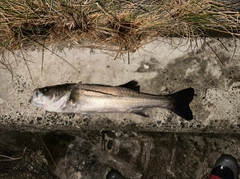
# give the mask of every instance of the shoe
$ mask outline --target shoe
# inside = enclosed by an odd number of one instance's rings
[[[229,155],[222,155],[217,161],[209,177],[209,179],[238,179],[239,170],[238,166],[238,162],[237,161],[233,156]]]
[[[108,174],[106,179],[124,179],[126,178],[122,176],[119,172],[112,170],[108,173]]]

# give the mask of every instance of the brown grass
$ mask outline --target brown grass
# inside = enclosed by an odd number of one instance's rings
[[[240,24],[239,22],[240,16],[239,12],[240,8],[240,3],[233,3],[221,0],[168,0],[166,1],[152,0],[58,0],[0,0],[0,53],[10,50],[10,51],[35,44],[44,46],[55,44],[75,43],[80,44],[86,41],[94,48],[106,48],[120,52],[133,52],[144,44],[156,37],[185,37],[190,38],[223,36],[226,37],[239,37]],[[3,58],[0,62],[10,68]]]

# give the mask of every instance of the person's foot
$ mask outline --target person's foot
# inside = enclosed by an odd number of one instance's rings
[[[209,177],[209,179],[238,179],[238,175],[239,171],[238,164],[237,160],[232,156],[230,155],[222,155],[217,161]]]

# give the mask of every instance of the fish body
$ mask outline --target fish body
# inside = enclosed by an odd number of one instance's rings
[[[101,113],[126,112],[131,113],[135,113],[143,116],[147,116],[146,109],[151,108],[158,107],[165,108],[171,110],[187,120],[192,120],[192,113],[189,104],[193,98],[194,92],[193,88],[188,88],[173,94],[164,96],[142,93],[139,90],[140,87],[136,81],[131,81],[123,85],[117,86],[110,86],[89,84],[75,83],[51,86],[43,88],[38,88],[34,90],[33,95],[30,101],[31,103],[48,111],[52,111],[62,113],[80,113],[84,114]],[[180,108],[180,112],[178,108]]]

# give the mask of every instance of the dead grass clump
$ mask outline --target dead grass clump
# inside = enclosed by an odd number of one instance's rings
[[[48,45],[58,43],[75,42],[80,43],[84,40],[93,41],[97,48],[104,46],[117,51],[129,51],[133,52],[154,37],[188,37],[188,38],[224,36],[239,37],[240,24],[239,21],[240,16],[239,12],[240,8],[240,2],[234,3],[230,1],[218,0],[182,0],[178,1],[172,0],[165,1],[149,0],[59,0],[0,0],[0,39],[1,51],[17,49],[23,46],[28,46],[36,42],[40,44]]]

